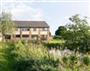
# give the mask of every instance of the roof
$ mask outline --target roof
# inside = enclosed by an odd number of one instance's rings
[[[49,28],[49,25],[44,21],[14,21],[14,22],[16,25],[16,27],[21,27],[21,28],[25,27],[29,27],[36,28],[36,27],[41,28],[45,28],[43,27],[48,28]]]

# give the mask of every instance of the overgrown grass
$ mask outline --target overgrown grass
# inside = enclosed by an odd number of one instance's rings
[[[65,41],[61,39],[53,39],[48,42],[50,43],[56,43],[61,44],[65,43]]]
[[[19,41],[17,42],[8,42],[0,43],[0,71],[90,71],[90,54],[84,54],[77,52],[77,53],[73,51],[72,50],[70,55],[69,53],[68,55],[69,51],[67,52],[63,50],[59,50],[55,49],[55,51],[53,48],[54,52],[53,50],[51,54],[50,49],[44,48],[47,47],[40,43],[34,44],[36,43],[26,42]],[[61,52],[62,53],[61,56],[57,53]]]

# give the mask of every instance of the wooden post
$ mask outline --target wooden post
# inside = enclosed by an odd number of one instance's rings
[[[13,37],[14,42],[16,40],[16,36],[14,32]]]
[[[20,27],[20,39],[22,39],[22,31]]]
[[[40,35],[40,27],[38,30],[38,40],[41,40]]]
[[[47,34],[47,42],[49,39],[49,34],[50,32],[48,27]]]
[[[31,28],[29,28],[29,38],[31,41]]]

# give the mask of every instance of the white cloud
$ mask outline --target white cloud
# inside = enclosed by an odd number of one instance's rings
[[[13,19],[18,20],[43,20],[43,15],[44,17],[43,11],[41,9],[37,9],[32,7],[29,5],[30,6],[27,5],[23,2],[16,2],[18,3],[12,2],[3,2],[2,6],[2,10],[6,11],[7,12],[11,12],[12,16]],[[14,1],[15,0],[13,0],[13,1]]]
[[[85,2],[90,0],[1,0],[4,2],[14,2],[18,1],[18,2],[22,1],[27,2],[25,1],[32,2]]]
[[[14,2],[19,1],[17,2],[22,1],[37,1],[35,0],[0,0],[3,2]]]

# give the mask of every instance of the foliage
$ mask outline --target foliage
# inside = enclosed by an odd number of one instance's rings
[[[47,46],[46,46],[39,42],[34,41],[32,42],[19,41],[15,42],[0,42],[0,71],[86,71],[90,71],[90,54],[79,53],[82,52],[90,52],[90,27],[87,22],[85,18],[83,19],[79,18],[79,16],[77,15],[70,17],[71,24],[67,25],[67,26],[60,28],[60,27],[58,28],[62,30],[56,35],[61,35],[64,40],[56,39],[49,41],[50,42],[46,44]],[[12,33],[9,31],[10,32],[6,31],[9,30],[10,26],[9,28],[10,24],[7,28],[6,24],[7,26],[7,23],[11,24],[8,22],[12,20],[9,18],[10,17],[5,15],[1,18],[5,18],[5,21],[2,21],[4,20],[0,18],[0,30],[3,34],[4,35],[6,33]],[[57,47],[63,47],[63,49],[67,47],[68,49],[75,50],[69,53],[69,51],[61,50],[59,50],[55,49],[52,53],[49,51],[51,50],[46,48],[48,45],[49,48],[53,46],[56,48]],[[61,52],[61,57],[60,55]],[[2,28],[3,27],[5,28]]]
[[[89,54],[85,55],[87,54],[76,53],[72,52],[72,53],[67,55],[66,51],[65,53],[60,56],[59,57],[57,52],[54,52],[57,54],[53,54],[48,51],[51,51],[46,48],[45,47],[44,45],[37,43],[39,44],[35,44],[30,42],[25,42],[19,41],[17,42],[4,42],[2,43],[1,41],[0,46],[0,71],[73,71],[71,70],[76,71],[81,71],[85,70],[89,71],[90,69],[90,56]],[[62,54],[63,49],[61,52]]]
[[[12,71],[11,68],[13,64],[14,60],[14,56],[11,51],[14,49],[13,45],[10,43],[2,42],[0,45],[1,46],[0,51],[0,57],[1,55],[0,60],[1,58],[0,63],[0,71]]]
[[[84,56],[82,62],[83,60],[83,62],[85,65],[89,65],[90,63],[90,57],[88,56]]]
[[[48,42],[50,43],[57,43],[61,44],[65,42],[64,40],[57,39],[53,39]]]
[[[65,26],[59,26],[59,27],[55,32],[56,37],[57,36],[61,36],[61,38],[64,36],[67,30]]]
[[[2,33],[3,39],[4,40],[6,34],[12,34],[15,29],[15,27],[14,29],[15,25],[12,21],[11,19],[11,15],[7,13],[3,12],[2,13],[0,17],[0,32]]]
[[[53,48],[62,49],[63,46],[65,42],[64,40],[57,39],[53,39],[51,40],[47,43],[44,43],[47,48],[49,49]]]
[[[65,47],[66,47],[71,50],[83,52],[85,52],[85,53],[90,51],[90,27],[87,21],[87,18],[80,18],[80,16],[78,15],[76,15],[72,16],[70,19],[69,17],[70,23],[65,26],[67,30],[65,32],[62,38],[65,40]]]
[[[77,15],[73,16],[70,18],[70,20],[72,23],[72,24],[67,26],[68,30],[66,35],[67,35],[65,39],[67,40],[66,43],[67,47],[71,49],[73,48],[74,49],[75,47],[75,50],[79,50],[81,52],[86,52],[90,51],[90,33],[89,29],[90,31],[90,26],[89,26],[87,21],[85,17],[85,19],[82,19]],[[70,37],[69,38],[69,36],[70,36]]]
[[[56,71],[58,66],[58,62],[59,63],[57,59],[55,59],[51,56],[49,54],[46,48],[45,48],[41,45],[37,45],[37,47],[34,47],[30,46],[25,48],[24,46],[24,48],[20,46],[19,47],[19,48],[16,52],[17,56],[18,55],[16,59],[17,62],[16,63],[14,67],[14,70],[17,71],[21,71],[19,70],[24,71]],[[17,48],[17,45],[16,46]]]
[[[3,64],[1,64],[2,62],[0,62],[0,63],[2,66],[1,68],[0,66],[1,71],[58,71],[58,67],[59,61],[58,59],[53,57],[53,56],[48,53],[47,49],[42,46],[41,43],[39,46],[38,44],[36,48],[35,46],[37,45],[33,46],[32,47],[32,43],[29,43],[27,44],[31,46],[28,46],[24,43],[23,45],[22,41],[19,41],[14,43],[10,42],[4,43],[5,46],[3,50],[5,52],[1,52],[5,54],[6,55],[2,57],[4,58],[1,60],[4,60],[5,58],[6,62],[3,62]],[[4,68],[3,68],[5,65],[6,69]]]
[[[84,70],[89,71],[90,71],[90,54],[84,54],[77,52],[77,53],[72,51],[68,51],[64,50],[63,52],[63,50],[59,50],[53,49],[51,53],[51,50],[50,53],[54,55],[55,58],[59,58],[60,62],[59,69],[60,67],[60,71],[86,71]],[[55,51],[54,52],[54,50],[55,50]]]
[[[74,54],[69,55],[71,56],[66,56],[62,58],[62,62],[60,63],[64,63],[62,65],[62,67],[67,68],[64,70],[68,71],[85,71],[83,70],[89,71],[90,70],[89,66],[90,68],[90,62],[87,60],[90,60],[90,58],[85,58],[82,56],[78,56],[79,54],[74,55],[76,54]],[[89,56],[88,54],[87,57]],[[88,64],[88,62],[89,62],[89,63]],[[69,69],[70,70],[68,70],[68,69]]]

